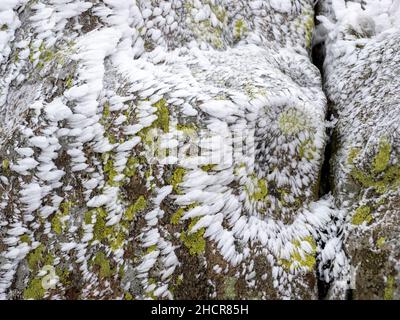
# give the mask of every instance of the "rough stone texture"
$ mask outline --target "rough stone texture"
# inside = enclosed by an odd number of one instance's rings
[[[331,162],[333,177],[333,190],[337,206],[347,212],[343,222],[344,247],[351,267],[343,272],[343,276],[350,280],[354,299],[399,299],[399,273],[400,189],[399,143],[400,99],[399,91],[400,85],[400,56],[398,48],[400,38],[398,14],[399,3],[388,1],[378,4],[373,1],[363,1],[363,8],[355,3],[334,5],[331,11],[331,22],[324,21],[328,29],[325,43],[326,55],[324,66],[326,94],[331,103],[333,113],[337,118],[333,139],[334,144]],[[332,290],[333,295],[343,295],[342,291]]]
[[[325,21],[323,32],[327,57],[324,70],[326,91],[337,116],[332,163],[334,193],[320,197],[321,179],[327,178],[321,171],[328,131],[335,123],[326,121],[327,105],[320,74],[310,59],[314,18],[313,0],[225,1],[221,0],[159,1],[134,1],[9,0],[0,4],[0,299],[318,299],[318,280],[331,284],[328,297],[344,298],[356,273],[355,298],[397,297],[398,226],[397,197],[399,177],[396,159],[396,96],[389,93],[397,88],[391,72],[398,67],[398,54],[388,50],[396,45],[396,34],[372,40],[357,49],[366,59],[342,59],[337,53],[340,37],[348,35]],[[367,97],[354,88],[364,88],[372,97]],[[363,36],[371,35],[367,21]],[[331,10],[323,13],[334,21]],[[364,126],[365,120],[380,124]]]

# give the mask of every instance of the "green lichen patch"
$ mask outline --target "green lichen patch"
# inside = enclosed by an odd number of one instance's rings
[[[364,188],[373,188],[377,193],[382,194],[390,190],[396,190],[400,185],[400,166],[396,164],[391,166],[389,162],[390,158],[390,152],[391,148],[389,143],[384,137],[380,141],[378,150],[376,155],[372,161],[370,170],[359,169],[356,165],[356,159],[359,153],[359,149],[351,149],[348,158],[348,163],[350,164],[351,168],[350,176]]]
[[[30,237],[26,234],[25,234],[21,236],[20,237],[20,241],[23,243],[28,243],[26,244],[31,245],[32,242]]]
[[[380,237],[379,239],[378,237],[377,244],[376,242],[378,248],[382,248],[385,243],[386,239],[385,241],[385,237]]]
[[[162,99],[152,105],[157,109],[156,114],[158,118],[157,119],[153,124],[159,128],[165,133],[169,132],[169,109],[167,103],[165,99]]]
[[[98,252],[95,256],[93,262],[93,264],[98,266],[99,268],[99,274],[101,278],[107,278],[111,276],[112,274],[111,268],[108,259],[104,253],[102,252]]]
[[[387,167],[389,163],[390,159],[391,146],[387,139],[382,138],[380,141],[377,155],[374,157],[372,165],[372,172],[373,174],[377,174],[385,170]]]
[[[69,201],[63,201],[60,206],[60,210],[56,212],[51,220],[51,226],[53,231],[58,235],[62,233],[66,226],[66,223],[65,223],[63,218],[67,216],[69,213],[70,208],[73,206],[73,203]]]
[[[45,294],[46,290],[43,288],[41,279],[36,278],[31,280],[26,288],[23,293],[23,296],[25,300],[31,299],[35,300],[39,300],[43,298]]]
[[[395,282],[395,280],[393,276],[388,276],[387,278],[386,285],[384,293],[384,300],[393,300],[394,296]]]
[[[259,179],[254,175],[250,175],[251,181],[251,186],[246,186],[245,189],[248,195],[250,200],[254,201],[258,201],[267,202],[268,200],[268,185],[266,180],[264,179]]]
[[[137,167],[139,163],[139,162],[136,157],[130,156],[132,157],[129,157],[125,168],[123,174],[127,177],[133,177],[136,173]]]
[[[312,38],[315,25],[314,22],[314,17],[313,13],[310,13],[307,17],[306,21],[304,25],[305,32],[306,46],[307,49],[311,49],[312,42]]]
[[[224,298],[226,299],[230,299],[232,300],[236,298],[236,291],[235,287],[237,282],[237,278],[233,277],[227,277],[224,282]]]
[[[142,195],[138,197],[138,198],[133,204],[129,206],[124,215],[126,220],[131,221],[133,220],[136,214],[137,213],[144,210],[147,206],[147,202],[144,196]]]
[[[233,35],[236,41],[240,40],[246,34],[248,30],[246,22],[242,19],[239,19],[235,21],[234,26]]]
[[[291,108],[279,114],[278,123],[279,127],[282,132],[287,135],[294,135],[307,128],[307,122],[303,113],[295,108]]]
[[[28,254],[27,258],[27,262],[30,269],[31,270],[37,270],[40,266],[40,262],[41,264],[43,256],[45,249],[45,248],[43,244],[40,244],[38,247]]]
[[[193,219],[192,219],[189,225],[188,230],[187,232],[181,232],[180,238],[183,243],[185,246],[189,251],[190,255],[198,255],[202,254],[205,250],[206,242],[204,238],[205,228],[202,228],[193,233],[190,232],[192,228],[196,225],[200,218],[198,217]]]
[[[214,164],[206,164],[208,165],[203,165],[199,168],[202,168],[200,169],[206,172],[208,172],[213,171],[216,167],[218,165]]]
[[[9,169],[10,165],[10,164],[9,160],[5,159],[3,159],[2,162],[2,168],[5,172],[6,171]]]
[[[172,186],[174,191],[178,194],[182,193],[181,192],[181,189],[179,188],[179,184],[183,182],[184,175],[186,174],[186,169],[182,168],[183,167],[179,167],[175,169],[171,177],[169,182]]]
[[[295,271],[301,267],[303,267],[310,271],[313,269],[316,263],[316,257],[315,259],[316,251],[317,247],[315,241],[311,235],[306,237],[301,240],[309,243],[311,247],[311,252],[305,252],[301,247],[301,242],[297,240],[293,241],[293,244],[295,248],[292,253],[289,260],[283,259],[280,260],[281,264],[286,270],[290,270],[293,267]]]
[[[176,225],[178,225],[180,221],[180,220],[184,214],[185,212],[186,211],[182,208],[180,208],[172,215],[170,220],[171,224]]]
[[[365,222],[368,223],[370,223],[373,219],[371,213],[371,208],[368,206],[360,206],[360,207],[356,209],[354,214],[352,218],[352,224],[356,225],[360,225]]]
[[[311,139],[307,139],[303,141],[302,141],[300,145],[299,146],[299,155],[300,159],[304,158],[308,161],[310,161],[314,159],[314,154],[316,153],[317,149]]]

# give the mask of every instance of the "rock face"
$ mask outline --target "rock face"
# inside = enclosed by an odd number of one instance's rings
[[[399,258],[398,223],[400,173],[397,136],[398,79],[392,79],[399,67],[400,55],[395,51],[399,34],[395,19],[386,26],[379,25],[383,15],[364,15],[359,3],[360,16],[353,17],[343,1],[321,2],[321,32],[325,50],[324,87],[337,121],[325,121],[328,108],[319,71],[310,61],[314,15],[313,0],[229,1],[225,0],[151,1],[8,0],[0,5],[0,299],[318,299],[318,281],[329,286],[328,298],[344,298],[350,288],[355,298],[397,298]],[[322,170],[329,129],[335,124],[331,166],[333,193],[321,198],[321,179],[328,179]]]
[[[332,112],[338,117],[334,133],[333,157],[331,161],[333,176],[333,188],[336,204],[347,212],[344,222],[344,247],[350,263],[350,278],[355,299],[388,299],[399,298],[399,276],[400,260],[399,241],[400,211],[399,120],[400,96],[398,92],[400,85],[400,80],[396,75],[400,74],[400,55],[397,49],[400,38],[399,3],[390,1],[379,3],[372,1],[365,1],[361,7],[359,4],[334,2],[331,22],[325,21],[327,35],[325,44],[326,50],[326,57],[324,65],[326,95],[331,102]]]

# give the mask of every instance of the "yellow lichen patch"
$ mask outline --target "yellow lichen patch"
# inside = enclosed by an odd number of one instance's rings
[[[181,193],[181,191],[179,187],[179,185],[183,180],[184,176],[186,173],[186,169],[182,168],[183,167],[179,167],[177,168],[176,168],[172,175],[169,182],[172,186],[174,191],[179,194]]]
[[[378,248],[380,248],[384,245],[386,240],[385,241],[385,237],[381,237],[377,240],[377,244],[376,242]]]
[[[136,173],[136,167],[138,166],[139,162],[135,157],[129,157],[125,168],[123,174],[127,177],[131,177],[135,175]]]
[[[255,86],[254,84],[250,83],[246,83],[243,88],[243,89],[247,96],[251,98],[251,99],[255,99],[258,96],[265,96],[267,95],[267,91],[266,88],[259,86]]]
[[[27,260],[30,270],[37,270],[40,266],[39,264],[41,263],[43,254],[45,249],[44,245],[42,244],[41,243],[38,247],[28,254]]]
[[[99,268],[99,274],[101,278],[105,278],[110,277],[112,273],[111,270],[110,264],[106,256],[103,252],[98,252],[95,256],[93,262],[93,264],[98,266]]]
[[[370,171],[360,169],[356,167],[355,160],[359,153],[358,149],[351,149],[348,158],[348,162],[351,168],[350,176],[364,188],[373,188],[377,193],[381,194],[385,193],[389,190],[396,190],[400,185],[400,165],[390,165],[389,161],[390,159],[390,153],[391,147],[386,138],[382,138],[379,144],[379,148],[375,157],[373,158]]]
[[[170,219],[171,224],[175,225],[179,224],[181,218],[185,212],[185,210],[183,208],[179,208],[171,217],[171,221]]]
[[[32,242],[30,238],[27,234],[23,234],[25,235],[20,236],[20,241],[23,243],[27,243],[29,246]]]
[[[196,225],[200,218],[196,218],[192,219],[189,225],[188,230],[187,232],[181,232],[180,238],[183,243],[188,250],[191,255],[199,255],[205,251],[205,247],[206,243],[204,238],[203,237],[205,230],[206,229],[202,228],[193,233],[190,232],[192,228]]]
[[[186,212],[198,206],[198,202],[197,204],[196,202],[191,204],[188,206],[179,208],[171,217],[170,222],[174,225],[178,225],[180,222],[180,220],[184,214]]]
[[[297,270],[302,267],[310,271],[314,268],[316,261],[315,255],[317,247],[315,241],[312,236],[307,236],[300,241],[296,240],[292,242],[295,247],[290,256],[290,260],[282,259],[280,261],[283,267],[288,271],[292,269]],[[309,243],[310,248],[309,252],[304,250],[301,245],[301,241],[305,241]]]
[[[384,293],[384,299],[387,300],[393,300],[394,296],[394,292],[395,280],[393,276],[389,276],[387,279],[386,285]]]
[[[134,300],[133,295],[128,292],[127,291],[124,295],[124,300],[130,300],[128,301],[133,300]]]
[[[391,147],[390,143],[384,138],[383,137],[380,141],[377,155],[374,157],[372,165],[372,172],[373,174],[377,174],[385,170],[389,164]]]
[[[51,221],[52,230],[57,234],[60,235],[63,231],[66,225],[64,219],[67,215],[68,216],[70,208],[73,206],[73,203],[69,201],[64,201],[60,206],[60,210],[56,212]]]
[[[203,165],[199,168],[202,168],[200,169],[206,172],[208,172],[214,170],[217,165],[215,164],[206,164],[208,165]]]
[[[299,147],[299,155],[300,159],[304,158],[308,161],[310,161],[314,159],[314,155],[317,149],[311,139],[307,139],[301,143]]]
[[[347,163],[351,165],[355,162],[354,161],[359,154],[361,150],[362,149],[358,148],[352,147],[354,148],[351,148],[348,154]]]
[[[355,212],[352,218],[352,224],[356,225],[360,225],[365,222],[370,223],[373,219],[371,213],[371,208],[367,206],[361,206],[355,210]]]
[[[310,49],[312,44],[312,37],[315,25],[314,24],[314,17],[313,13],[309,13],[307,17],[306,21],[304,25],[305,30],[306,46],[307,49]]]
[[[36,278],[31,280],[28,284],[28,285],[24,291],[23,294],[24,299],[28,300],[29,299],[38,300],[43,298],[45,294],[46,290],[43,288],[42,284],[42,280],[38,278]]]
[[[157,119],[155,125],[159,128],[165,133],[169,132],[169,109],[167,103],[165,99],[162,99],[152,105],[157,108],[157,109],[156,113],[158,118]]]
[[[9,169],[10,165],[10,164],[9,160],[5,159],[2,161],[2,169],[5,171]]]
[[[131,205],[130,205],[126,211],[124,216],[126,220],[131,221],[134,219],[136,213],[137,213],[144,210],[147,206],[147,202],[144,196],[142,195],[138,197],[138,199]]]
[[[251,175],[251,186],[246,186],[245,188],[250,200],[255,201],[262,201],[266,202],[268,200],[267,195],[268,197],[268,188],[267,181],[264,179],[258,179],[255,175]]]
[[[280,129],[283,133],[287,135],[291,135],[296,134],[303,130],[307,128],[307,122],[303,113],[300,111],[294,108],[290,108],[279,115],[278,124]]]
[[[242,19],[239,19],[235,21],[234,26],[233,35],[235,39],[235,40],[239,40],[246,34],[248,29],[247,26],[246,22]]]

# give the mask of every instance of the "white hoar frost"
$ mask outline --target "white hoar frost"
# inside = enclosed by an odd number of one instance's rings
[[[93,1],[39,1],[32,4],[25,1],[7,1],[8,7],[0,3],[0,28],[7,11],[8,34],[0,37],[0,62],[10,56],[19,57],[3,67],[7,76],[0,81],[0,139],[2,166],[0,174],[0,218],[4,247],[0,262],[0,298],[15,298],[10,286],[20,276],[26,288],[17,290],[23,298],[74,298],[70,285],[79,279],[79,298],[169,298],[179,297],[179,284],[192,279],[203,279],[213,290],[209,297],[217,297],[216,278],[233,276],[243,279],[248,290],[260,292],[259,298],[287,298],[316,297],[316,288],[308,289],[307,276],[316,277],[317,262],[330,262],[331,272],[320,272],[327,282],[347,264],[341,253],[341,239],[333,229],[325,232],[341,212],[335,210],[332,196],[318,201],[318,181],[326,139],[326,103],[318,70],[310,62],[310,21],[313,17],[312,1],[303,0],[293,1],[131,1],[115,0]],[[29,73],[38,80],[32,84],[24,73]],[[24,12],[32,12],[30,19],[24,16]],[[17,93],[26,90],[26,96]]]

